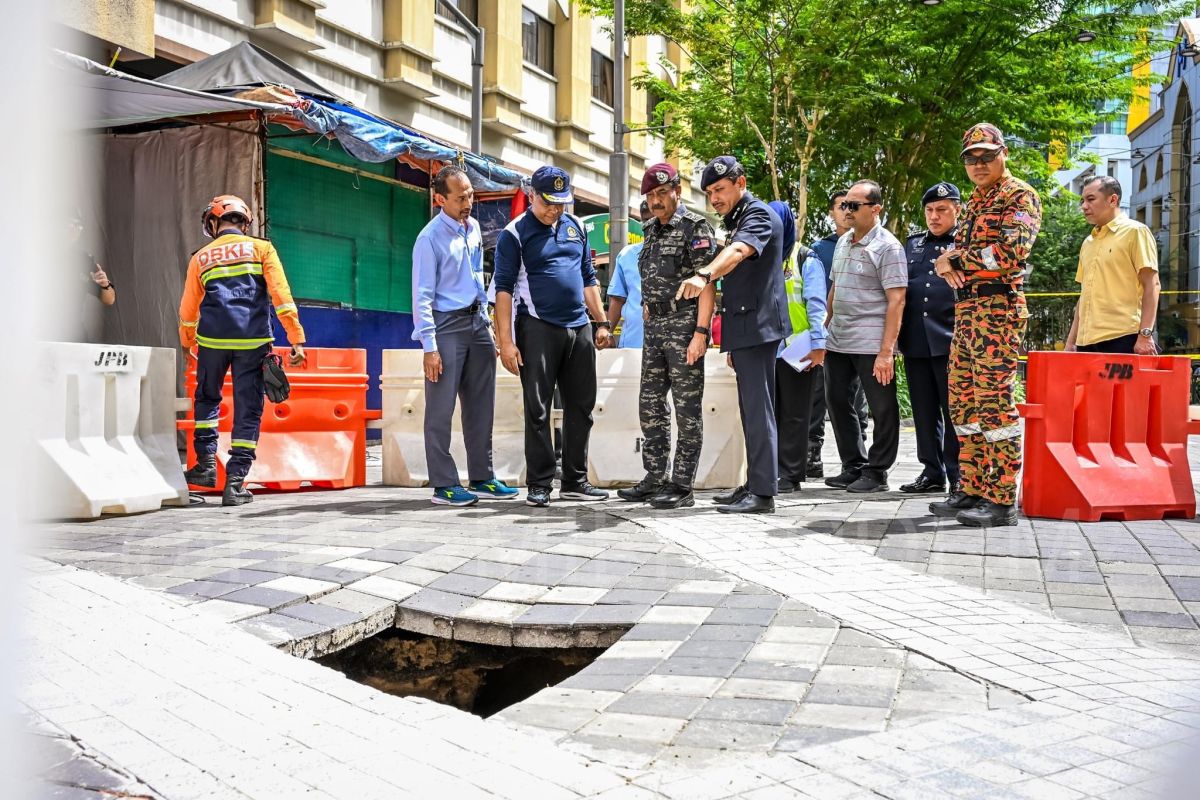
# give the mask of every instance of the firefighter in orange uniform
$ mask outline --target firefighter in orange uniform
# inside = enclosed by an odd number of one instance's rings
[[[179,312],[181,345],[188,351],[197,346],[197,386],[194,402],[196,464],[184,473],[189,485],[215,487],[219,411],[225,374],[232,368],[234,398],[232,438],[222,504],[228,506],[249,503],[253,496],[243,485],[255,456],[265,392],[262,365],[274,339],[271,321],[272,306],[292,346],[290,361],[295,366],[303,362],[305,337],[277,251],[269,241],[247,235],[253,217],[246,203],[234,195],[214,197],[202,214],[203,232],[214,241],[194,253],[190,260]]]
[[[929,508],[937,516],[954,518],[961,524],[977,528],[1016,525],[1015,505],[1017,477],[1021,467],[1021,429],[1013,392],[1019,351],[1029,316],[1023,290],[1027,261],[1041,225],[1040,197],[1030,185],[1014,177],[1005,166],[1008,152],[1001,130],[986,122],[971,127],[964,136],[961,158],[975,188],[967,203],[956,235],[955,246],[936,258],[934,271],[955,289],[955,326],[951,345],[948,382],[950,410],[960,445],[961,490]]]

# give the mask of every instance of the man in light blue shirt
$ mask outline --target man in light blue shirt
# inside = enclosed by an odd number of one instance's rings
[[[424,426],[425,447],[433,504],[463,506],[475,504],[480,496],[511,500],[517,493],[495,477],[492,462],[492,430],[494,414],[496,350],[490,330],[482,269],[483,248],[479,223],[469,215],[473,206],[473,189],[465,171],[455,166],[446,166],[434,178],[434,200],[442,209],[425,227],[414,242],[412,280],[414,329],[413,338],[422,344],[426,396]],[[461,487],[458,470],[450,451],[452,417],[458,397],[462,403],[462,430],[467,453],[470,491]]]
[[[624,247],[617,256],[613,273],[608,289],[608,319],[614,326],[621,320],[621,331],[617,345],[622,348],[641,348],[643,344],[643,317],[641,283],[638,260],[643,247],[642,241]]]

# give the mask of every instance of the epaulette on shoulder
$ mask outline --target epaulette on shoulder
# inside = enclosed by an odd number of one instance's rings
[[[683,216],[686,219],[693,222],[697,222],[706,221],[706,218],[701,214],[691,209],[685,209]]]

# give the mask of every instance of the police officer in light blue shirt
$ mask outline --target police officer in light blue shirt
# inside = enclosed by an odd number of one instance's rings
[[[442,209],[425,227],[414,242],[412,280],[414,329],[413,338],[422,344],[426,396],[424,426],[425,449],[434,505],[466,506],[477,503],[479,496],[510,500],[518,493],[494,476],[492,460],[492,432],[494,413],[496,350],[490,330],[482,273],[482,241],[479,223],[469,215],[473,206],[473,190],[466,172],[457,166],[446,166],[434,178],[434,200]],[[462,431],[467,452],[469,491],[460,485],[458,469],[450,452],[452,418],[458,397],[462,404]]]

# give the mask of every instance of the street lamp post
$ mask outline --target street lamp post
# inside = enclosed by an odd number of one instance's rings
[[[614,105],[613,152],[610,157],[609,226],[609,264],[615,263],[616,257],[627,242],[629,169],[628,154],[625,149],[625,137],[627,130],[624,119],[625,93],[625,0],[614,0],[613,36],[614,42]]]

